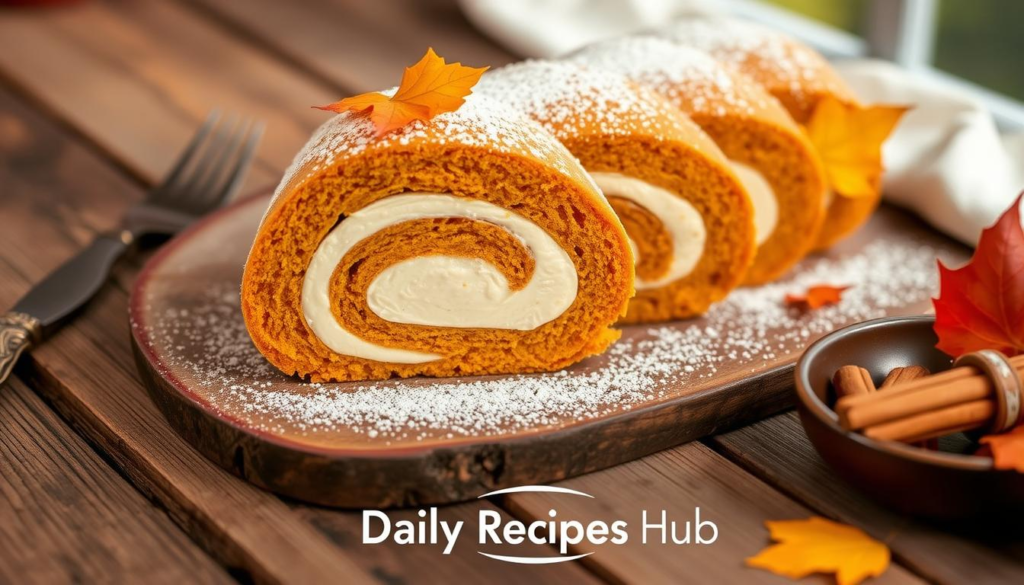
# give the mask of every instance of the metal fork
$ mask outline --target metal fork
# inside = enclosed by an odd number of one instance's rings
[[[92,298],[106,280],[113,265],[139,238],[149,235],[173,235],[202,215],[220,206],[235,194],[253,160],[263,129],[261,122],[230,115],[223,117],[216,110],[211,112],[164,180],[149,192],[144,200],[132,207],[123,218],[119,228],[96,237],[92,243],[35,286],[5,315],[0,316],[0,385],[6,380],[20,355],[27,349],[40,342],[62,324],[79,308]]]

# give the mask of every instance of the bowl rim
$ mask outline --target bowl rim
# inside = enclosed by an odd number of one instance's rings
[[[795,384],[797,397],[804,409],[834,432],[871,450],[907,459],[926,464],[935,465],[967,471],[984,472],[994,470],[994,461],[990,458],[971,455],[930,451],[896,442],[878,441],[869,438],[859,433],[849,431],[841,427],[838,422],[838,417],[813,390],[809,375],[810,366],[823,350],[850,334],[856,332],[908,323],[934,322],[934,315],[886,317],[853,324],[834,331],[816,341],[804,351],[796,363],[795,372]]]

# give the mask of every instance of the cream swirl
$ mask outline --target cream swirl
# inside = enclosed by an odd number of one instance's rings
[[[757,246],[763,244],[773,233],[778,223],[779,215],[779,208],[776,196],[771,186],[762,174],[748,165],[734,161],[730,161],[731,168],[747,192],[754,210],[754,220]]]
[[[669,191],[636,178],[609,172],[592,172],[591,175],[606,196],[615,196],[628,199],[644,208],[659,219],[672,239],[672,258],[668,271],[659,278],[648,281],[637,277],[635,287],[638,290],[662,287],[688,275],[696,266],[702,256],[707,236],[705,225],[699,212],[688,201]],[[634,261],[638,260],[638,248],[631,239],[630,244],[634,252]]]
[[[320,243],[305,274],[302,290],[302,308],[307,324],[324,344],[337,353],[378,361],[397,363],[423,363],[443,358],[437,354],[382,346],[365,340],[342,326],[331,312],[329,287],[333,272],[347,252],[361,241],[386,228],[407,221],[427,218],[460,217],[488,222],[503,228],[521,241],[533,256],[535,268],[531,280],[520,290],[512,291],[505,276],[493,265],[481,259],[438,255],[419,256],[396,263],[383,270],[370,284],[367,291],[367,304],[376,315],[390,322],[437,327],[480,328],[531,330],[555,319],[571,306],[577,295],[578,279],[573,261],[546,231],[523,216],[488,202],[436,193],[410,193],[383,198],[347,216]]]

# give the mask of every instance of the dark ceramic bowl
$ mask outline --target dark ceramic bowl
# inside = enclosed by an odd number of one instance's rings
[[[1024,514],[1024,473],[994,470],[991,458],[969,455],[971,446],[965,437],[942,440],[938,452],[899,443],[873,440],[840,427],[837,416],[828,406],[834,402],[830,382],[836,370],[844,365],[853,364],[866,368],[878,385],[894,367],[918,364],[927,367],[934,373],[951,368],[951,359],[935,348],[937,340],[932,328],[934,316],[879,319],[858,324],[833,332],[810,346],[797,362],[795,373],[799,412],[808,437],[824,460],[845,480],[885,506],[908,514],[942,520],[995,519]]]

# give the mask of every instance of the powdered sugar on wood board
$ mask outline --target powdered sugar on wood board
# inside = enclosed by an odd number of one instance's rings
[[[789,280],[756,288],[737,290],[702,319],[650,327],[626,327],[624,338],[604,354],[565,371],[550,374],[437,380],[419,379],[356,384],[308,384],[280,374],[252,345],[240,314],[237,282],[226,274],[202,289],[201,296],[158,311],[145,326],[152,344],[159,347],[164,369],[187,380],[214,408],[270,433],[294,432],[308,437],[342,435],[385,444],[505,434],[512,432],[556,428],[682,395],[689,385],[705,384],[721,370],[757,372],[778,359],[797,355],[809,341],[846,324],[890,314],[927,301],[937,291],[936,250],[907,239],[874,241],[859,252],[836,259],[812,258],[804,261]],[[817,284],[852,285],[839,304],[804,313],[784,307],[786,293],[800,293]]]

